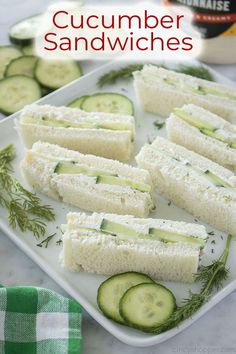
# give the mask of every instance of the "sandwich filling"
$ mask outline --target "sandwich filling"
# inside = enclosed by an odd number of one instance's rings
[[[136,227],[129,224],[125,224],[113,221],[106,218],[103,218],[100,223],[93,226],[91,225],[86,225],[86,223],[76,224],[67,224],[66,226],[62,226],[63,231],[70,229],[74,229],[87,232],[89,231],[93,231],[118,238],[124,240],[136,240],[140,239],[154,241],[159,241],[165,243],[184,243],[203,249],[207,240],[193,235],[185,235],[181,233],[171,231],[160,228],[149,226],[144,230],[144,228],[138,230],[137,224]]]
[[[194,79],[190,76],[188,80],[186,80],[186,75],[162,68],[158,68],[154,66],[145,66],[143,70],[140,72],[140,76],[143,81],[155,86],[158,84],[174,89],[181,90],[181,92],[188,94],[195,94],[203,96],[212,96],[217,99],[218,98],[226,99],[232,101],[236,101],[236,95],[234,90],[220,85],[221,84],[215,84],[209,83],[205,80],[199,79]]]
[[[217,188],[224,188],[231,192],[235,193],[236,189],[229,183],[218,176],[210,170],[208,169],[202,169],[197,166],[194,165],[187,160],[183,158],[174,156],[170,152],[163,149],[159,149],[152,145],[148,146],[150,147],[154,150],[166,156],[168,156],[177,163],[182,165],[193,172],[194,172],[210,181],[212,185],[213,185]]]
[[[60,175],[83,175],[94,179],[96,184],[105,184],[113,186],[129,187],[133,190],[136,190],[143,193],[150,193],[152,188],[151,189],[151,185],[118,175],[118,174],[107,171],[100,169],[96,169],[74,161],[63,160],[57,161],[54,157],[50,156],[45,157],[44,155],[39,154],[42,159],[46,161],[56,162],[55,169],[54,167],[53,173]]]
[[[229,132],[224,129],[215,127],[211,124],[207,122],[205,122],[192,114],[192,112],[188,112],[183,109],[176,108],[173,113],[174,116],[186,122],[192,126],[198,129],[200,133],[222,142],[223,142],[233,149],[236,149],[236,135]]]
[[[217,88],[214,88],[203,84],[199,85],[192,85],[190,83],[186,84],[186,82],[183,86],[182,81],[180,78],[175,77],[175,81],[169,78],[164,76],[162,79],[163,83],[167,85],[171,86],[177,89],[178,89],[181,84],[181,90],[186,93],[192,93],[202,95],[211,95],[228,99],[232,100],[236,100],[236,95],[226,92]]]
[[[21,116],[20,122],[24,124],[30,124],[42,126],[56,127],[65,128],[90,129],[101,129],[119,131],[131,131],[131,140],[134,141],[134,136],[131,125],[127,123],[123,122],[115,121],[101,121],[90,119],[88,117],[80,120],[74,121],[69,120],[65,119],[57,119],[54,117],[50,117],[44,116],[35,117],[33,116]]]

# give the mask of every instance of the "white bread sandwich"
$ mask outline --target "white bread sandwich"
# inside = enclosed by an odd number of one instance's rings
[[[198,153],[214,161],[236,173],[236,126],[226,121],[220,117],[202,108],[192,104],[183,106],[182,108],[176,108],[167,120],[166,123],[168,138],[172,141]]]
[[[192,103],[202,107],[220,116],[229,121],[233,121],[236,120],[236,89],[231,87],[201,79],[187,75],[151,65],[145,65],[142,70],[134,73],[134,85],[137,97],[138,97],[144,110],[167,118],[174,108],[181,107],[185,104]]]
[[[34,104],[25,107],[22,111],[19,120],[16,120],[16,128],[25,145],[29,148],[37,141],[43,141],[59,145],[66,148],[73,150],[119,160],[124,161],[129,160],[132,154],[135,136],[135,122],[133,116],[98,112],[86,112],[76,108],[62,107],[58,107],[47,105],[38,105]]]
[[[151,179],[148,171],[133,167],[117,161],[91,155],[86,155],[51,144],[43,142],[38,142],[33,145],[32,149],[27,151],[21,164],[21,168],[24,178],[37,190],[51,197],[90,211],[101,211],[122,214],[129,214],[142,217],[147,216],[154,207],[150,194],[151,190]]]
[[[131,271],[143,272],[148,274],[155,279],[180,281],[187,282],[192,282],[194,279],[193,275],[198,270],[200,252],[204,248],[207,236],[205,227],[200,225],[167,220],[149,219],[141,219],[125,215],[100,214],[94,213],[89,216],[84,213],[69,213],[67,216],[67,224],[62,226],[63,233],[63,249],[60,255],[60,260],[64,268],[74,271],[83,271],[87,272],[107,275],[111,275],[122,272]]]
[[[137,162],[139,167],[146,169],[150,172],[154,185],[162,195],[172,201],[178,206],[186,210],[191,213],[196,217],[210,224],[216,228],[232,234],[236,234],[236,177],[231,171],[204,157],[183,147],[173,143],[163,138],[157,137],[151,145],[145,145],[136,157]]]

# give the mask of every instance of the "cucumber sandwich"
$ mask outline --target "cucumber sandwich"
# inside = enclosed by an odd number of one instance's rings
[[[157,137],[151,145],[145,145],[136,157],[137,162],[139,167],[146,169],[150,172],[154,185],[161,194],[172,201],[180,207],[185,209],[196,217],[206,222],[219,229],[232,234],[236,234],[236,177],[231,171],[204,157],[183,147],[173,143],[161,137]]]
[[[183,106],[182,108],[176,108],[167,120],[166,125],[168,136],[168,138],[172,141],[198,153],[214,161],[236,173],[236,126],[226,121],[220,117],[200,107],[191,104]]]
[[[134,84],[136,93],[145,111],[166,117],[172,112],[175,107],[181,107],[185,104],[192,103],[202,107],[222,117],[227,120],[232,121],[236,119],[236,89],[228,86],[193,77],[192,76],[168,70],[151,65],[145,65],[142,70],[134,73]]]
[[[16,121],[16,127],[23,141],[27,147],[31,147],[35,141],[43,141],[57,144],[63,147],[85,153],[93,154],[123,161],[130,159],[133,149],[135,134],[135,125],[134,116],[97,112],[86,112],[79,109],[66,107],[55,107],[48,105],[43,106],[34,104],[24,108],[21,114],[20,119]]]
[[[198,267],[200,254],[205,245],[207,234],[204,226],[182,222],[157,219],[142,219],[127,215],[102,214],[94,213],[89,216],[84,213],[69,213],[67,216],[67,224],[62,227],[64,232],[63,237],[63,249],[60,257],[62,266],[70,270],[77,271],[83,270],[87,272],[109,275],[129,271],[144,272],[156,279],[190,282],[194,280],[193,274],[196,273]]]
[[[151,196],[151,180],[148,171],[126,165],[118,161],[103,158],[92,155],[86,155],[51,144],[43,142],[38,142],[33,145],[32,149],[27,151],[21,165],[22,172],[26,180],[37,190],[53,198],[58,199],[86,210],[95,211],[101,211],[122,214],[130,214],[141,217],[147,216],[154,207]]]

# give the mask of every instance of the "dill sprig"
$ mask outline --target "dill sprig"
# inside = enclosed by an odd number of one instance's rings
[[[116,83],[118,79],[128,80],[132,78],[135,71],[139,71],[142,70],[145,64],[138,63],[136,64],[131,64],[127,66],[121,68],[117,70],[112,70],[100,77],[98,81],[98,85],[101,87],[108,84],[112,84]],[[213,76],[209,71],[208,69],[201,65],[197,66],[180,65],[177,69],[170,69],[172,70],[189,75],[210,81],[214,81],[214,77]],[[163,65],[159,65],[151,64],[159,67],[163,67],[169,69]]]
[[[113,84],[119,79],[128,80],[132,78],[133,72],[142,70],[144,64],[132,64],[121,68],[117,70],[112,70],[100,77],[98,81],[98,85],[101,87],[102,87],[107,84]]]
[[[184,300],[181,306],[178,307],[165,323],[154,330],[155,333],[161,333],[177,326],[184,320],[190,317],[206,302],[207,302],[210,296],[213,291],[219,289],[222,285],[223,281],[228,278],[229,271],[226,267],[226,262],[228,257],[230,244],[233,236],[229,235],[228,236],[225,248],[221,256],[215,261],[211,264],[207,266],[201,266],[196,276],[196,281],[202,282],[202,287],[199,293],[190,293],[190,297]]]
[[[43,247],[47,248],[49,243],[56,234],[55,232],[54,234],[50,235],[39,243],[36,245],[39,247]]]
[[[26,190],[12,174],[13,170],[11,164],[15,157],[15,153],[13,145],[9,145],[0,150],[0,205],[8,210],[8,219],[10,226],[14,229],[19,228],[21,232],[31,231],[36,238],[45,235],[46,229],[46,223],[41,220],[50,221],[54,220],[55,216],[51,206],[41,204],[41,200],[36,194]]]
[[[175,71],[185,74],[199,78],[210,81],[214,81],[214,78],[210,71],[205,67],[202,65],[196,66],[180,65],[180,67]]]

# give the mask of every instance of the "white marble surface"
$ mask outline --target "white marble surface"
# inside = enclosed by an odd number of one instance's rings
[[[85,312],[83,320],[83,345],[85,354],[151,354],[158,353],[162,354],[181,353],[236,353],[236,338],[235,334],[236,326],[236,291],[225,299],[203,317],[182,333],[164,343],[153,347],[145,348],[137,348],[128,346],[120,342],[108,333],[99,325]],[[7,285],[32,285],[50,288],[58,292],[66,295],[64,291],[36,265],[27,257],[0,231],[0,283]],[[44,9],[49,2],[48,0],[33,1],[31,0],[0,0],[0,44],[8,44],[7,33],[9,26],[25,16],[37,13]],[[211,66],[223,74],[236,82],[236,65],[232,66]],[[118,1],[104,1],[100,0],[100,3],[118,3]],[[97,66],[96,62],[90,66]],[[87,2],[92,3],[92,0]]]

